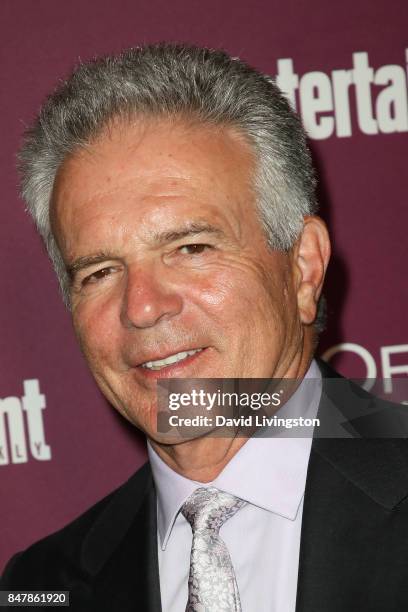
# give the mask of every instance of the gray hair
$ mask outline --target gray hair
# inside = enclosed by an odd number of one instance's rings
[[[79,65],[68,79],[60,84],[45,102],[34,124],[26,133],[19,157],[22,180],[22,195],[43,239],[59,279],[65,303],[69,306],[69,280],[61,254],[51,230],[49,208],[54,181],[58,169],[69,154],[95,140],[109,123],[118,118],[128,119],[145,116],[186,117],[207,124],[235,127],[252,146],[256,161],[254,184],[260,220],[270,247],[279,250],[291,249],[302,229],[304,216],[316,212],[314,173],[301,122],[271,78],[222,51],[177,44],[157,44],[129,49],[116,56],[107,56]]]

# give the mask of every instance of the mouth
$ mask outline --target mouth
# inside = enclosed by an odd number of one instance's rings
[[[188,366],[200,358],[207,349],[207,347],[201,348],[194,348],[170,354],[167,356],[154,360],[150,360],[142,363],[137,366],[138,371],[141,372],[144,376],[156,378],[173,376],[178,377],[183,377],[183,370]]]

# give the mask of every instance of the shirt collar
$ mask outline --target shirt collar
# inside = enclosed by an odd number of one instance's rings
[[[170,468],[157,454],[148,441],[147,448],[157,493],[158,531],[161,545],[164,550],[170,537],[175,520],[184,501],[200,486],[213,486],[232,494],[254,505],[291,520],[295,519],[304,493],[312,436],[306,438],[292,437],[265,437],[261,436],[249,439],[234,456],[214,481],[205,484],[185,478]],[[290,407],[290,414],[306,415],[311,418],[316,416],[321,394],[321,373],[314,359],[304,379],[316,379],[316,384],[308,385],[303,382],[285,406],[285,410]]]

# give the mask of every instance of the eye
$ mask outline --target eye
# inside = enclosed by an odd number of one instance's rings
[[[200,243],[196,243],[192,244],[188,244],[184,245],[178,249],[180,253],[184,254],[185,255],[198,255],[202,254],[205,250],[213,248],[211,246],[211,245]]]
[[[113,267],[107,267],[96,271],[89,275],[84,278],[81,282],[82,286],[92,283],[96,283],[102,280],[111,274],[114,269]]]

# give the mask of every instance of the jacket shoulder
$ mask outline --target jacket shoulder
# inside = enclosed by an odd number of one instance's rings
[[[150,466],[147,462],[127,481],[61,529],[34,543],[25,550],[14,555],[7,564],[1,579],[1,588],[10,590],[15,589],[45,589],[54,590],[69,585],[78,580],[84,579],[86,571],[82,569],[82,552],[84,544],[96,527],[106,522],[107,531],[111,528],[115,529],[117,522],[122,526],[126,521],[130,523],[137,510],[140,501],[148,484],[151,480]]]

